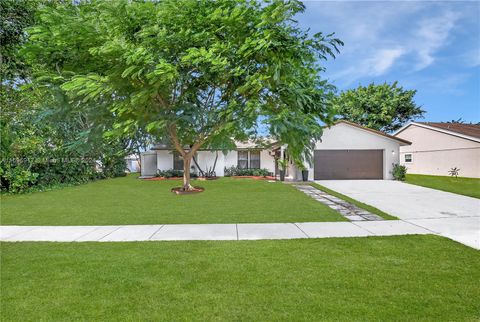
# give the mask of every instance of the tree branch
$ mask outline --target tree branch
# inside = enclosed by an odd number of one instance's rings
[[[172,124],[171,124],[167,127],[167,131],[175,147],[182,156],[183,157],[185,158],[186,154],[178,138],[178,136],[176,126],[173,122]]]

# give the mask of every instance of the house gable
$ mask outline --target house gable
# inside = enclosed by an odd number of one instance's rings
[[[393,164],[399,163],[399,146],[409,144],[409,142],[401,139],[394,138],[384,133],[364,128],[364,127],[349,122],[341,121],[330,127],[324,129],[321,140],[316,142],[315,147],[316,153],[320,155],[322,150],[330,151],[331,150],[345,150],[352,151],[352,155],[355,157],[356,150],[365,150],[366,154],[370,150],[377,150],[370,153],[378,153],[380,150],[383,162],[383,179],[392,179],[391,173]],[[314,179],[313,174],[315,170],[312,164],[310,170],[310,179]]]
[[[411,143],[406,141],[389,136],[380,132],[371,130],[358,125],[343,121],[341,121],[328,128],[324,128],[324,131],[321,140],[316,143],[316,149],[376,149],[380,147],[387,147],[398,148],[399,145],[405,145]]]
[[[396,133],[395,135],[412,142],[413,145],[402,147],[402,152],[429,151],[435,151],[459,149],[477,148],[480,147],[480,142],[477,142],[469,138],[466,138],[458,134],[442,130],[424,126],[421,124],[411,123]]]

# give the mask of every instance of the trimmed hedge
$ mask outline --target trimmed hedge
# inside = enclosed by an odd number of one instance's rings
[[[156,177],[172,178],[173,177],[183,177],[184,171],[182,170],[178,170],[170,169],[168,170],[157,170]],[[195,173],[191,172],[190,175],[191,178],[195,178],[199,176]]]
[[[233,176],[261,176],[265,177],[273,174],[269,171],[270,170],[264,168],[262,169],[242,169],[235,166],[233,166],[229,168],[225,167],[224,172],[224,176],[228,177]]]

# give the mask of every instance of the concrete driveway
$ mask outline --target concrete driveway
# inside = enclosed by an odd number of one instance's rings
[[[413,185],[396,181],[382,180],[322,180],[317,182],[326,187],[365,203],[373,206],[400,219],[422,227],[441,235],[475,248],[480,249],[480,200],[474,198]]]

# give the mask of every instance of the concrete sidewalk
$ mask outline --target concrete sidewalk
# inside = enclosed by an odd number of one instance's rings
[[[314,238],[341,237],[385,236],[396,235],[419,234],[432,234],[433,232],[413,224],[402,221],[364,221],[362,222],[327,222],[293,223],[238,224],[190,224],[168,225],[137,225],[115,226],[0,226],[0,241],[14,242],[19,241],[87,242],[91,241],[110,242],[133,241],[162,241],[185,240],[246,240],[279,239]]]

